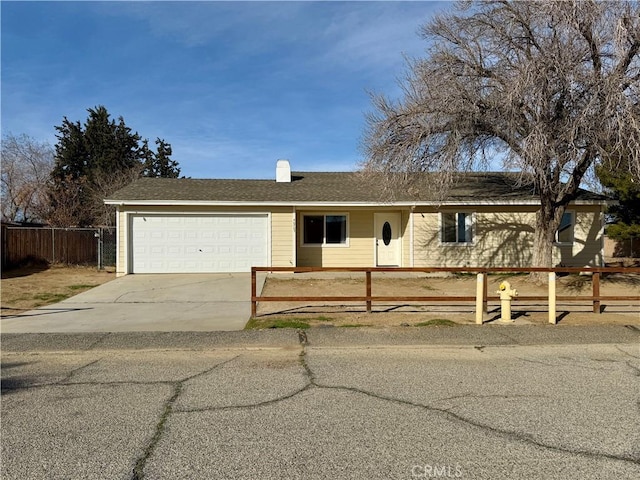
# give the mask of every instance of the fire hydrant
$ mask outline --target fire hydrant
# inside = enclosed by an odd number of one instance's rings
[[[499,286],[499,290],[496,292],[500,295],[501,305],[501,322],[512,322],[511,313],[511,302],[514,297],[517,297],[517,292],[515,289],[511,289],[511,284],[507,281],[503,281]]]

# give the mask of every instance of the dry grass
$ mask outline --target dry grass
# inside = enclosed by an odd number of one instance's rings
[[[115,278],[115,271],[100,271],[93,267],[54,265],[42,265],[40,266],[31,266],[3,272],[0,284],[1,296],[1,316],[12,315],[25,311],[58,302],[111,280]]]

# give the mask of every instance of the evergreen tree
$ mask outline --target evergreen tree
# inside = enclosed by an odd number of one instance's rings
[[[71,122],[65,116],[62,125],[54,127],[59,133],[57,136],[58,142],[55,146],[55,165],[52,174],[52,179],[62,179],[66,177],[76,179],[86,175],[87,169],[87,154],[85,146],[84,135],[80,122]]]
[[[616,240],[627,240],[631,238],[640,238],[640,185],[626,169],[607,170],[603,168],[598,168],[597,173],[600,181],[618,203],[610,207],[608,212],[613,218],[613,223],[607,227],[607,235]]]
[[[119,117],[117,121],[113,120],[104,105],[88,109],[88,117],[83,126],[79,121],[72,122],[65,116],[60,126],[56,126],[58,142],[56,146],[55,163],[51,176],[49,195],[51,207],[51,222],[59,226],[86,226],[113,222],[113,214],[105,215],[102,203],[104,198],[123,186],[123,181],[129,181],[141,175],[157,177],[177,177],[180,171],[178,163],[170,158],[172,152],[170,144],[157,138],[157,154],[149,149],[148,142],[126,125],[123,118]],[[69,201],[69,192],[74,192],[73,203]],[[65,215],[54,215],[56,211],[65,212]]]
[[[157,138],[155,142],[157,146],[157,150],[155,153],[150,150],[146,139],[143,143],[143,157],[144,165],[143,176],[148,177],[178,178],[180,173],[178,162],[171,159],[172,151],[171,145],[167,143],[164,139]]]
[[[132,132],[130,128],[126,126],[122,117],[118,118],[118,123],[110,119],[109,114],[104,106],[99,106],[94,109],[88,109],[89,116],[85,124],[84,133],[89,175],[100,172],[124,171],[139,166],[139,142],[141,138],[137,132]]]

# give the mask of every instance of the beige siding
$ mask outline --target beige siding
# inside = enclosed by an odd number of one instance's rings
[[[495,207],[479,206],[450,209],[417,207],[412,215],[408,210],[402,211],[401,224],[402,266],[411,266],[412,254],[415,267],[444,266],[532,266],[532,249],[536,207],[501,207],[497,212]],[[117,275],[126,274],[127,260],[128,213],[158,213],[162,214],[231,212],[246,213],[271,213],[271,235],[270,242],[271,266],[375,266],[374,214],[386,209],[337,209],[329,211],[319,210],[298,211],[295,215],[293,207],[219,207],[211,208],[178,206],[174,207],[120,207],[118,240],[119,244]],[[554,248],[554,263],[568,266],[601,265],[601,215],[599,206],[570,207],[575,213],[574,242],[570,245],[559,245]],[[302,246],[302,214],[348,214],[348,246]],[[474,213],[474,242],[470,245],[445,245],[440,240],[440,211],[466,211]],[[413,253],[411,249],[411,215],[413,219]]]
[[[121,276],[126,274],[126,246],[127,231],[126,216],[125,211],[119,210],[117,214],[118,216],[117,249],[118,247],[117,255],[116,264],[117,262],[116,275]]]
[[[290,267],[295,266],[294,259],[294,215],[292,209],[281,208],[283,209],[272,209],[271,222],[271,266],[275,266]]]
[[[369,210],[343,211],[309,211],[299,212],[297,223],[300,227],[297,234],[298,244],[297,256],[298,266],[342,266],[346,267],[373,266],[374,262],[374,249],[373,230],[374,212]],[[348,214],[348,246],[303,246],[303,222],[301,218],[305,215]]]
[[[536,207],[501,207],[499,212],[494,208],[483,206],[452,209],[421,209],[414,212],[414,258],[415,266],[447,266],[452,267],[483,266],[526,267],[532,265],[533,238],[536,211]],[[571,207],[576,213],[576,224],[574,230],[574,241],[572,245],[554,247],[554,261],[555,265],[574,266],[599,265],[601,244],[600,235],[600,215],[599,206],[593,207]],[[474,235],[472,244],[442,244],[440,236],[440,211],[466,211],[474,213]]]
[[[419,209],[414,214],[414,267],[445,267],[476,266],[479,252],[483,247],[472,245],[463,244],[455,245],[445,245],[440,242],[440,213],[434,209]],[[475,239],[480,238],[478,225],[476,223]],[[480,215],[476,214],[476,222]]]
[[[560,253],[558,260],[558,264],[569,266],[602,266],[604,260],[602,256],[602,250],[603,246],[602,241],[602,215],[599,209],[595,209],[591,207],[578,206],[580,207],[571,207],[569,210],[573,211],[575,216],[574,237],[574,241],[570,248],[566,249],[559,247]]]
[[[393,209],[355,209],[346,210],[308,210],[298,211],[297,218],[297,266],[366,267],[375,266],[375,214],[386,211],[397,212],[400,216],[400,234],[401,255],[400,260],[403,266],[408,266],[410,255],[409,220],[410,212]],[[303,245],[303,223],[302,216],[307,215],[326,215],[330,214],[348,214],[348,246],[311,246]]]
[[[401,219],[402,251],[402,267],[410,267],[411,265],[410,259],[411,255],[411,246],[410,242],[411,238],[410,229],[410,219],[411,215],[410,211],[402,211]]]
[[[632,238],[625,240],[617,240],[604,236],[604,255],[607,261],[614,261],[626,258],[640,258],[640,241]]]

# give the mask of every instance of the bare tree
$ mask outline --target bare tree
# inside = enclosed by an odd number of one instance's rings
[[[6,221],[21,221],[26,222],[43,220],[43,210],[47,202],[47,183],[53,167],[53,149],[49,144],[40,142],[24,134],[18,135],[8,134],[3,136],[1,148],[1,176],[0,185],[2,218]]]
[[[109,197],[116,191],[124,187],[140,177],[143,167],[139,165],[128,169],[109,173],[101,172],[97,172],[89,188],[90,197],[90,201],[87,207],[90,208],[90,215],[94,220],[94,225],[107,226],[111,226],[115,225],[115,206],[104,204],[104,199]]]
[[[490,156],[502,158],[506,169],[517,170],[533,184],[541,203],[535,228],[533,262],[534,266],[551,266],[553,242],[567,204],[576,197],[580,185],[594,166],[605,165],[611,169],[622,151],[632,156],[626,164],[640,179],[640,59],[640,4],[635,2],[561,1],[490,1],[459,3],[453,13],[441,15],[422,27],[421,34],[431,43],[425,59],[409,61],[407,77],[401,82],[404,97],[396,103],[382,96],[373,96],[375,112],[368,116],[363,148],[366,158],[364,171],[380,172],[387,177],[411,179],[414,172],[434,172],[444,187],[449,187],[459,171],[486,170]]]
[[[83,212],[86,203],[84,200],[84,192],[87,187],[87,177],[74,178],[70,175],[64,179],[64,182],[56,184],[49,182],[47,195],[49,200],[44,215],[50,225],[54,227],[75,227],[79,226],[78,217],[78,212]]]
[[[70,175],[55,182],[50,182],[48,191],[49,199],[48,208],[44,214],[50,224],[56,227],[74,227],[90,225],[95,226],[115,226],[115,207],[111,205],[105,205],[103,201],[117,190],[127,185],[140,177],[142,166],[138,166],[125,170],[110,172],[96,172],[90,182],[87,176],[74,178]]]

